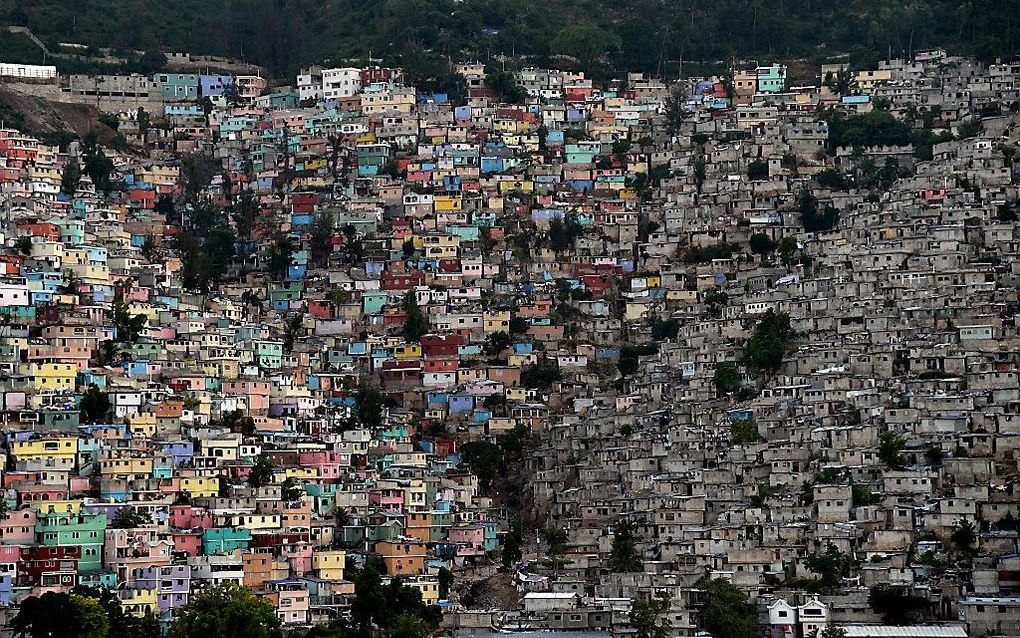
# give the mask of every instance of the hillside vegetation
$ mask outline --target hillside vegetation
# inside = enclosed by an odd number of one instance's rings
[[[463,0],[376,0],[105,0],[74,2],[67,0],[0,1],[0,22],[28,26],[47,43],[62,41],[139,50],[161,49],[237,57],[261,65],[282,77],[307,64],[370,56],[405,65],[427,77],[438,75],[428,65],[442,65],[449,59],[486,59],[499,53],[545,57],[561,53],[595,74],[627,70],[676,72],[677,60],[728,60],[732,57],[769,59],[795,57],[819,61],[843,52],[863,66],[889,54],[939,46],[988,61],[1018,53],[1020,0],[760,0]]]

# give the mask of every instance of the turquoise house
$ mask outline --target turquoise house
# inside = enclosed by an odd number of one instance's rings
[[[226,553],[230,553],[238,549],[245,550],[249,547],[252,540],[251,532],[246,528],[227,528],[213,528],[205,529],[203,533],[203,554],[208,555]]]
[[[108,521],[106,515],[101,513],[76,515],[63,513],[40,514],[36,523],[36,539],[41,545],[54,547],[77,546],[81,547],[81,558],[79,562],[79,571],[101,570],[103,557],[103,545]]]

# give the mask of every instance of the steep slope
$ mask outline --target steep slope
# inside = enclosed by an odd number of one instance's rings
[[[351,57],[420,57],[423,49],[440,57],[484,57],[500,53],[542,55],[560,53],[576,57],[582,64],[637,70],[664,70],[679,60],[715,60],[736,57],[825,57],[834,53],[848,53],[862,62],[913,49],[942,46],[954,52],[975,54],[987,60],[1019,53],[1020,0],[969,0],[966,4],[947,0],[633,0],[378,0],[221,0],[94,0],[84,3],[61,0],[36,0],[31,3],[0,4],[0,19],[7,24],[25,24],[49,44],[63,41],[125,48],[179,50],[244,58],[284,75],[313,62]]]

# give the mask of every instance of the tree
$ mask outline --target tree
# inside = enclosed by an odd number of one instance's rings
[[[683,120],[687,116],[685,108],[686,98],[682,87],[676,86],[671,89],[664,102],[665,120],[667,131],[671,139],[679,133]]]
[[[97,600],[93,598],[73,594],[69,597],[76,609],[79,627],[77,637],[82,638],[106,638],[109,631],[109,622],[104,610]]]
[[[820,186],[834,190],[845,190],[847,186],[846,180],[841,172],[836,169],[830,168],[821,171],[814,175],[814,179]]]
[[[82,140],[82,155],[84,166],[84,171],[90,178],[97,189],[108,193],[113,187],[111,176],[114,170],[114,164],[105,154],[98,144],[95,131],[91,130]]]
[[[806,558],[805,565],[812,571],[820,575],[820,584],[827,589],[833,589],[839,586],[842,577],[847,576],[854,563],[850,557],[844,554],[834,545],[829,543],[824,554],[812,553]]]
[[[656,341],[661,341],[665,339],[674,339],[678,336],[681,322],[677,319],[670,319],[664,320],[656,318],[652,324],[652,338]]]
[[[758,323],[752,336],[745,344],[744,353],[745,362],[754,369],[766,372],[777,372],[781,366],[791,332],[789,317],[786,313],[776,313],[773,309],[769,309]]]
[[[430,328],[429,320],[420,309],[415,292],[413,290],[406,292],[403,302],[403,308],[406,314],[406,318],[402,330],[403,335],[406,341],[413,342],[420,341],[421,337],[428,333]]]
[[[120,598],[110,589],[103,587],[93,587],[78,585],[71,590],[71,594],[95,600],[101,607],[105,613],[109,628],[108,634],[109,638],[160,638],[161,633],[159,623],[151,612],[147,611],[145,615],[141,617],[125,612]]]
[[[878,110],[847,117],[836,111],[831,111],[825,115],[829,125],[829,146],[834,149],[845,146],[861,147],[882,146],[902,146],[910,143],[912,138],[910,126],[898,120],[890,113]]]
[[[557,216],[550,220],[548,233],[552,249],[557,252],[562,252],[572,247],[577,236],[582,234],[583,228],[574,215],[568,215],[564,220]]]
[[[497,70],[485,75],[484,82],[485,87],[497,93],[501,102],[513,104],[523,103],[527,95],[526,91],[517,83],[515,73]]]
[[[815,638],[847,638],[847,632],[843,627],[833,624],[828,624],[825,628],[819,631],[817,629]]]
[[[81,175],[81,170],[77,157],[70,157],[66,163],[62,172],[60,192],[68,195],[74,195],[77,189]]]
[[[577,58],[584,65],[590,67],[598,57],[610,51],[617,51],[620,47],[620,38],[614,34],[609,33],[597,27],[583,24],[565,27],[556,37],[553,42],[554,51]]]
[[[668,638],[673,635],[672,630],[672,624],[667,615],[670,608],[670,601],[667,594],[663,593],[652,598],[636,598],[632,601],[632,605],[629,614],[629,623],[635,631],[635,638]]]
[[[905,464],[905,460],[901,453],[902,449],[905,447],[906,441],[904,437],[892,431],[887,431],[880,434],[878,455],[880,460],[893,469],[897,469],[902,468]]]
[[[838,221],[838,211],[830,205],[826,205],[819,213],[817,200],[806,185],[798,196],[798,211],[800,212],[805,230],[809,232],[825,232],[833,229]]]
[[[614,526],[609,563],[612,570],[617,573],[636,572],[642,570],[642,565],[636,549],[633,523],[629,521],[623,521]]]
[[[385,409],[392,402],[375,386],[362,379],[358,386],[356,394],[357,417],[361,423],[370,428],[377,428],[382,427]]]
[[[755,159],[748,164],[747,169],[747,176],[753,181],[766,179],[769,175],[769,167],[768,162],[760,159]]]
[[[282,638],[281,623],[270,600],[254,595],[249,588],[230,583],[208,587],[193,593],[188,603],[176,611],[174,620],[168,633],[168,638]]]
[[[824,84],[834,93],[841,96],[849,95],[857,91],[857,87],[856,74],[848,66],[844,66],[835,73],[830,72],[826,73],[824,80]]]
[[[150,121],[151,119],[149,113],[144,108],[139,107],[136,117],[136,120],[139,132],[142,139],[142,143],[144,144],[146,140],[146,134],[150,126]]]
[[[55,638],[67,636],[74,636],[80,638],[106,638],[110,628],[109,621],[102,607],[96,599],[78,594],[47,592],[38,597],[31,596],[21,601],[18,613],[11,622],[10,628],[18,638]]]
[[[927,599],[912,595],[902,587],[895,587],[885,584],[880,584],[872,587],[869,591],[869,605],[874,612],[882,615],[884,625],[909,625],[918,620],[921,612],[928,607]]]
[[[751,236],[749,240],[749,246],[753,254],[764,255],[773,252],[779,245],[767,235],[760,233],[756,233]]]
[[[758,442],[762,440],[762,436],[757,426],[755,419],[749,417],[748,419],[736,420],[732,421],[730,425],[732,443],[736,445],[744,445]]]
[[[215,159],[200,152],[192,152],[182,156],[180,162],[180,170],[179,177],[185,201],[192,204],[196,203],[202,193],[209,185],[214,175],[216,175],[217,165]]]
[[[227,412],[222,415],[220,423],[221,426],[227,428],[233,433],[240,433],[246,436],[251,436],[255,434],[256,430],[254,419],[238,409]]]
[[[298,501],[305,493],[304,488],[292,477],[286,477],[281,486],[281,499],[284,501]]]
[[[260,454],[255,460],[248,476],[248,482],[250,486],[257,489],[266,485],[272,481],[275,466],[269,456],[265,454]]]
[[[21,236],[15,242],[15,247],[17,251],[23,255],[31,255],[33,247],[33,242],[31,236]]]
[[[145,327],[148,321],[146,316],[141,314],[131,315],[126,304],[118,301],[113,304],[113,319],[119,341],[132,343],[136,342],[141,332]]]
[[[799,245],[797,239],[793,236],[786,236],[779,243],[778,249],[782,263],[788,267],[791,267],[795,262],[795,256],[799,249]]]
[[[968,554],[973,550],[973,546],[977,538],[974,524],[969,520],[961,518],[957,521],[952,530],[950,537],[951,541],[957,549],[963,554]]]
[[[533,389],[549,390],[555,382],[560,381],[561,375],[558,367],[547,363],[543,361],[539,363],[526,366],[521,370],[521,385],[526,388]]]
[[[91,384],[82,397],[79,407],[81,414],[82,421],[85,423],[99,423],[105,421],[106,416],[110,409],[111,403],[107,394],[99,389],[97,385]]]
[[[517,316],[513,316],[510,321],[509,326],[510,334],[513,335],[527,333],[531,326],[531,324],[527,320],[522,317]]]
[[[717,391],[720,395],[734,392],[740,387],[741,379],[735,363],[731,361],[724,361],[716,364],[713,378],[713,382],[716,387]]]
[[[729,582],[723,579],[713,579],[702,585],[702,622],[704,629],[716,638],[757,638],[759,634],[756,608],[748,600],[744,593]]]
[[[499,354],[512,345],[513,341],[507,333],[500,331],[489,334],[484,348],[487,355],[494,356]]]
[[[147,511],[128,506],[120,509],[112,521],[110,521],[109,527],[115,529],[127,529],[139,527],[152,524],[152,520],[150,515]]]
[[[293,255],[297,248],[294,238],[288,234],[281,232],[277,232],[270,243],[269,250],[268,270],[276,279],[281,280],[285,279],[288,275]]]
[[[729,296],[726,292],[722,291],[717,288],[712,288],[705,292],[704,300],[709,314],[714,317],[720,316],[722,309],[728,304]]]
[[[447,599],[454,581],[454,573],[445,567],[440,567],[437,574],[437,578],[439,587],[439,595],[441,599]]]
[[[543,530],[542,535],[548,547],[547,552],[548,556],[562,556],[566,554],[568,537],[566,531],[560,528],[552,527]]]
[[[930,445],[925,451],[924,455],[927,463],[933,467],[938,467],[942,465],[943,459],[942,450],[936,445]]]
[[[523,542],[524,528],[523,523],[520,518],[516,518],[510,523],[510,528],[504,537],[501,559],[501,563],[503,567],[509,569],[523,558],[522,548]]]
[[[322,267],[329,266],[329,257],[333,251],[333,239],[335,231],[335,216],[332,212],[326,211],[318,214],[311,232],[309,242],[312,261]]]
[[[503,455],[498,445],[489,441],[472,441],[461,446],[461,457],[478,479],[479,486],[483,491],[488,492],[494,479],[503,467]]]

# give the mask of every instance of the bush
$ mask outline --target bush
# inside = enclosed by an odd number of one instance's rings
[[[750,179],[754,181],[767,179],[769,175],[769,167],[767,162],[763,160],[754,160],[747,165],[747,174]]]

